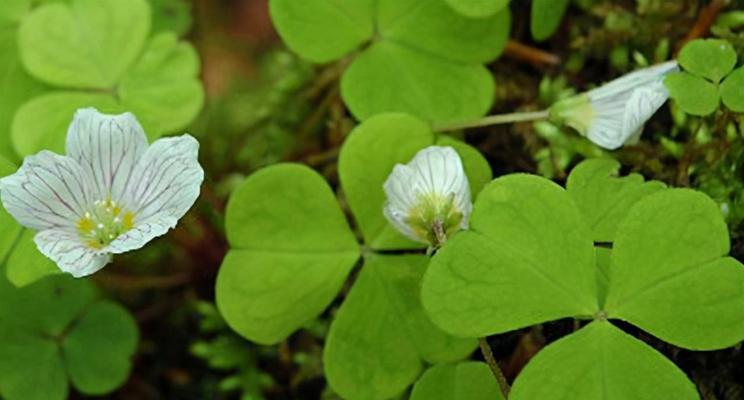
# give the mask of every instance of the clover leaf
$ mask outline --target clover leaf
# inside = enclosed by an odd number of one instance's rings
[[[701,77],[690,74],[686,72],[669,73],[664,82],[670,93],[670,97],[674,99],[682,110],[691,115],[704,116],[711,114],[718,109],[720,98],[717,86]]]
[[[576,332],[553,343],[538,353],[518,376],[512,387],[509,398],[514,400],[551,399],[624,400],[628,399],[653,400],[665,398],[683,400],[699,400],[696,388],[675,365],[655,350],[630,336],[606,321],[595,321]]]
[[[684,112],[694,115],[705,116],[717,110],[722,96],[726,105],[734,111],[739,110],[744,110],[744,103],[741,99],[741,83],[744,79],[741,72],[736,74],[719,85],[722,79],[730,74],[736,64],[737,56],[733,47],[728,41],[720,39],[697,39],[686,44],[681,50],[678,60],[685,71],[669,74],[665,80],[665,84],[669,90],[671,96]]]
[[[716,204],[704,194],[687,189],[665,189],[658,182],[643,183],[641,177],[607,178],[618,165],[608,161],[587,161],[572,172],[568,193],[544,178],[517,174],[500,178],[487,185],[476,201],[471,219],[471,229],[454,237],[433,258],[423,280],[422,297],[424,308],[437,326],[456,336],[490,335],[562,317],[593,318],[594,322],[543,350],[516,380],[512,393],[513,399],[561,399],[567,396],[577,399],[657,399],[660,393],[683,399],[698,399],[695,388],[673,365],[643,344],[619,331],[608,320],[624,320],[674,345],[691,350],[713,350],[731,346],[744,339],[744,267],[729,256],[728,229]],[[591,199],[610,199],[619,207],[628,207],[628,211],[611,213],[613,222],[602,237],[612,242],[612,248],[592,247],[592,234],[587,225],[609,211],[606,204]]]
[[[704,194],[686,189],[670,189],[647,197],[634,206],[619,227],[611,258],[612,268],[606,311],[610,317],[626,320],[664,340],[680,347],[697,350],[719,349],[733,345],[744,339],[744,296],[741,289],[744,285],[744,269],[740,263],[727,255],[730,249],[728,231],[718,206]]]
[[[477,345],[475,339],[457,339],[445,334],[431,323],[421,307],[419,297],[419,284],[429,259],[423,255],[407,255],[391,256],[373,255],[368,257],[351,291],[336,315],[327,338],[323,356],[326,376],[333,388],[346,399],[386,399],[398,394],[419,376],[423,360],[432,363],[457,360],[469,355]]]
[[[504,400],[499,387],[486,363],[469,361],[456,364],[438,364],[428,369],[415,384],[410,399],[414,400],[429,400],[433,399],[446,400]]]
[[[694,75],[707,79],[716,84],[723,78],[730,73],[736,64],[737,56],[733,47],[728,41],[720,39],[696,39],[686,44],[680,52],[678,59],[681,66],[688,72]]]
[[[270,5],[272,20],[289,48],[311,61],[323,63],[349,57],[351,64],[342,79],[342,97],[354,116],[362,120],[382,112],[394,111],[407,112],[424,119],[436,121],[477,117],[487,112],[493,98],[493,79],[481,64],[497,57],[505,46],[510,24],[508,9],[483,18],[467,18],[449,7],[445,0],[436,0],[424,3],[414,0],[376,0],[330,1],[314,0],[299,2],[291,0],[271,0]]]
[[[735,112],[744,113],[744,67],[740,67],[727,76],[720,86],[720,92],[723,103],[731,110]]]
[[[581,163],[572,170],[567,180],[566,189],[580,209],[592,233],[592,239],[596,242],[610,243],[614,241],[617,226],[634,204],[642,198],[663,189],[666,185],[657,181],[644,182],[644,178],[638,174],[632,174],[625,177],[617,177],[621,165],[617,161],[610,159],[590,159]]]
[[[4,345],[0,347],[0,395],[9,400],[61,400],[68,396],[68,377],[74,387],[83,394],[92,395],[106,394],[124,383],[131,367],[130,357],[135,351],[138,336],[136,324],[130,314],[123,308],[111,302],[98,300],[93,285],[89,282],[64,276],[46,278],[21,289],[17,289],[0,277],[0,339]]]
[[[433,325],[423,311],[419,298],[420,281],[428,260],[423,254],[380,254],[380,248],[392,250],[420,249],[422,245],[409,243],[398,233],[388,228],[382,212],[385,199],[382,185],[396,163],[406,163],[420,150],[435,143],[453,147],[461,156],[474,196],[491,177],[490,167],[477,150],[452,138],[435,135],[427,124],[411,116],[402,114],[384,114],[365,121],[352,132],[341,150],[339,168],[342,188],[365,243],[364,262],[354,284],[332,323],[324,352],[324,368],[333,389],[347,399],[384,399],[404,391],[417,377],[425,362],[456,361],[468,355],[477,345],[476,340],[451,337]],[[250,340],[267,344],[279,342],[320,314],[333,300],[360,255],[360,248],[326,182],[308,167],[284,164],[263,169],[248,178],[231,197],[226,215],[226,227],[231,249],[223,262],[217,281],[217,305],[230,326]]]
[[[482,336],[509,331],[547,321],[572,316],[593,316],[598,310],[594,252],[591,234],[577,206],[563,189],[546,179],[530,175],[516,174],[498,178],[484,188],[475,203],[470,222],[470,229],[455,236],[435,255],[423,280],[422,302],[429,315],[435,323],[449,333],[461,336]]]
[[[217,281],[217,305],[230,326],[240,334],[258,343],[267,344],[277,343],[322,312],[336,296],[351,269],[360,255],[360,249],[337,203],[334,195],[322,177],[307,167],[291,164],[280,164],[259,171],[246,180],[230,199],[226,215],[226,227],[231,249],[223,262]]]
[[[198,79],[199,60],[192,46],[178,40],[173,32],[160,33],[150,38],[151,13],[149,3],[144,0],[72,0],[41,5],[29,13],[22,21],[18,36],[19,48],[24,67],[37,79],[52,86],[50,92],[24,102],[15,113],[11,129],[14,148],[21,155],[31,154],[43,149],[58,151],[63,149],[66,126],[74,109],[92,106],[109,113],[132,111],[137,113],[151,139],[183,129],[200,111],[204,98],[203,89]]]

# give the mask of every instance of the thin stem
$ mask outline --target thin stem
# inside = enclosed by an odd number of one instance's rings
[[[527,112],[522,112],[505,114],[493,115],[474,120],[456,122],[439,124],[435,125],[433,129],[435,132],[439,132],[456,130],[488,126],[492,125],[518,122],[531,121],[546,119],[549,117],[549,110],[541,110],[543,111]]]
[[[504,399],[507,399],[510,391],[510,387],[507,381],[496,360],[493,355],[491,348],[487,341],[488,340],[484,337],[479,338],[479,343],[481,352],[498,383],[501,391],[503,395]]]

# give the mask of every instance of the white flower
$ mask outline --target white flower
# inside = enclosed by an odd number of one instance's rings
[[[23,226],[38,231],[34,239],[39,251],[58,264],[60,269],[77,277],[89,275],[99,270],[112,260],[112,255],[138,249],[154,238],[166,234],[190,208],[198,197],[203,177],[203,171],[197,160],[199,144],[191,135],[159,139],[149,146],[144,131],[134,116],[130,113],[114,116],[101,114],[95,109],[77,110],[68,132],[65,157],[46,150],[26,158],[17,173],[0,180],[0,196],[5,209]]]
[[[439,247],[456,231],[467,228],[467,223],[472,207],[469,184],[459,156],[452,147],[430,146],[418,152],[407,165],[397,164],[383,186],[388,199],[384,207],[384,214],[391,224],[407,237],[415,241],[429,244],[434,247]]]
[[[550,109],[551,116],[554,120],[567,124],[586,136],[594,143],[603,148],[613,150],[638,140],[644,124],[668,99],[669,94],[663,82],[666,75],[679,69],[676,60],[664,63],[632,72],[588,92],[556,103]]]

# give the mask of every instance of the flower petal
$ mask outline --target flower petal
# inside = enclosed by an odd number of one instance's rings
[[[111,254],[101,253],[87,246],[81,242],[78,235],[71,231],[55,229],[49,229],[37,233],[34,240],[40,252],[55,262],[62,271],[69,273],[77,278],[86,276],[95,273],[113,260]]]
[[[120,254],[142,248],[146,244],[153,239],[163,235],[176,226],[178,219],[166,214],[151,217],[148,221],[138,223],[136,227],[120,235],[107,246],[104,250],[113,254]]]
[[[106,115],[92,108],[77,110],[69,129],[66,144],[68,156],[76,160],[90,176],[95,188],[96,200],[105,200],[109,198],[118,201],[127,189],[137,178],[133,173],[136,165],[147,149],[147,139],[143,129],[135,117],[130,113],[115,115]]]
[[[197,159],[199,146],[198,142],[188,134],[178,137],[161,139],[152,144],[138,164],[134,173],[137,179],[123,196],[122,201],[135,216],[134,228],[121,235],[110,244],[108,249],[115,254],[139,248],[152,239],[162,235],[175,226],[177,222],[191,207],[199,195],[204,173]]]
[[[0,180],[0,196],[6,210],[23,226],[36,230],[41,230],[53,228],[72,229],[91,202],[90,184],[82,168],[71,158],[58,155],[48,151],[42,151],[36,155],[26,157],[20,169],[14,174]]]

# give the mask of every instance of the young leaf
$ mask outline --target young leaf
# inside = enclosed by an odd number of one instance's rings
[[[228,239],[232,248],[223,262],[217,279],[216,296],[218,308],[230,326],[246,338],[262,344],[273,344],[279,342],[323,311],[337,294],[360,253],[359,247],[332,192],[323,178],[308,167],[294,164],[280,164],[260,170],[247,179],[231,197],[226,214],[226,227]]]
[[[446,0],[449,6],[462,15],[473,18],[481,18],[491,16],[505,8],[509,4],[509,0]]]
[[[456,364],[439,364],[428,369],[414,385],[410,400],[500,400],[504,399],[498,384],[486,363],[469,361]]]
[[[358,47],[366,41],[372,38],[374,32],[373,19],[375,0],[271,0],[269,4],[272,20],[282,38],[290,49],[311,61],[319,63],[324,63],[338,59]]]
[[[20,53],[25,66],[34,77],[51,84],[67,88],[112,89],[140,53],[150,29],[150,9],[146,0],[73,0],[71,4],[55,3],[41,6],[24,19],[19,32]]]
[[[531,11],[530,29],[533,38],[538,41],[542,41],[553,35],[560,25],[570,0],[533,0]]]
[[[405,112],[430,121],[459,120],[481,116],[487,112],[492,103],[495,89],[493,78],[486,68],[477,64],[462,64],[409,48],[393,42],[378,42],[358,56],[343,76],[341,83],[342,97],[356,118],[361,121],[383,112]]]
[[[397,163],[405,164],[410,161],[419,150],[436,143],[447,145],[457,141],[443,136],[437,140],[427,124],[406,114],[383,114],[369,119],[357,127],[351,134],[342,147],[339,159],[339,173],[342,186],[350,207],[363,234],[366,244],[374,249],[388,250],[422,248],[423,244],[411,242],[392,227],[385,218],[382,211],[386,200],[383,185]],[[460,155],[471,186],[471,192],[474,198],[485,183],[491,180],[490,167],[479,152],[466,144],[460,142],[453,147]]]
[[[323,355],[326,376],[333,389],[346,399],[387,399],[400,393],[415,380],[422,366],[422,360],[432,362],[455,361],[465,357],[474,350],[477,344],[475,339],[459,339],[448,336],[432,325],[421,307],[419,297],[419,284],[429,259],[423,255],[373,256],[366,257],[366,263],[331,326]]]
[[[714,112],[719,107],[719,97],[718,88],[713,84],[700,77],[692,75],[686,72],[679,72],[675,73],[671,73],[666,77],[664,82],[670,93],[670,97],[674,99],[683,111],[692,115],[705,116]]]
[[[634,204],[647,195],[657,192],[665,187],[664,183],[656,181],[644,182],[644,178],[638,174],[632,174],[622,178],[617,177],[621,164],[611,159],[591,159],[582,162],[573,169],[567,180],[566,189],[578,206],[592,232],[592,237],[595,242],[613,242],[617,226],[623,219]]]
[[[572,316],[593,315],[598,311],[595,261],[591,235],[578,208],[565,191],[547,179],[529,175],[515,174],[496,179],[483,190],[475,203],[469,230],[458,234],[435,255],[423,280],[422,299],[425,309],[434,322],[444,330],[456,335],[479,337],[508,331],[546,321]]]
[[[687,71],[693,74],[707,79],[716,84],[733,69],[736,63],[737,57],[736,53],[732,45],[728,41],[720,39],[696,39],[686,44],[680,52],[678,59],[681,66]]]
[[[732,72],[723,82],[720,86],[720,93],[723,103],[731,110],[735,112],[744,113],[744,67],[740,67]]]
[[[700,398],[694,385],[675,365],[655,350],[621,331],[606,321],[595,321],[575,333],[561,339],[542,350],[534,357],[516,379],[509,397],[510,400],[561,400],[565,399],[580,400],[656,400],[661,399],[696,400]]]
[[[607,301],[606,311],[611,318],[623,319],[674,345],[695,350],[708,350],[724,348],[740,342],[744,337],[744,269],[738,261],[726,256],[729,251],[729,239],[727,227],[716,203],[702,193],[686,189],[669,189],[647,197],[636,204],[618,228],[612,255],[612,274]]]

